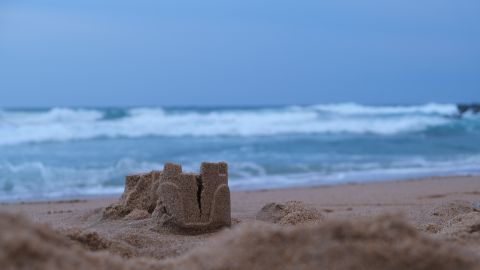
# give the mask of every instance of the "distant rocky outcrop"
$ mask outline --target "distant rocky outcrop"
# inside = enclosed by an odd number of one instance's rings
[[[471,113],[476,114],[480,113],[480,103],[474,103],[470,104],[457,104],[457,108],[459,113],[462,115],[466,113]]]

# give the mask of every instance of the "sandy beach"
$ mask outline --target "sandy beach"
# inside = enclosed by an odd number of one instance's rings
[[[190,1],[27,1],[0,1],[0,270],[480,270],[480,1]]]
[[[469,260],[477,262],[480,254],[480,176],[465,176],[463,177],[439,177],[425,179],[303,188],[235,192],[231,193],[232,215],[232,228],[210,233],[193,235],[172,233],[157,227],[149,215],[130,215],[120,219],[104,219],[102,213],[106,207],[119,199],[117,198],[16,203],[0,205],[0,212],[8,217],[12,217],[8,213],[19,214],[32,221],[27,230],[31,230],[40,224],[46,224],[56,236],[60,237],[89,256],[93,254],[113,254],[126,268],[128,263],[142,261],[144,268],[163,269],[162,267],[179,267],[189,265],[194,259],[196,254],[222,248],[220,243],[230,236],[234,238],[226,241],[235,247],[235,234],[246,234],[250,238],[260,233],[275,230],[287,234],[295,229],[298,235],[306,234],[309,229],[327,230],[347,226],[352,226],[361,233],[369,233],[372,225],[374,235],[381,235],[383,230],[393,233],[396,227],[388,222],[397,222],[413,230],[415,235],[408,243],[424,238],[443,248],[450,248],[458,253],[459,258],[452,259],[454,263],[469,265]],[[227,266],[215,260],[212,262],[197,262],[194,269],[222,269]],[[19,230],[13,221],[9,223],[3,223],[2,234]],[[232,262],[230,257],[228,263],[232,269],[245,269],[248,264],[240,262]],[[352,269],[348,265],[336,263],[329,269]],[[293,213],[293,217],[282,223],[282,210],[285,216]],[[361,246],[367,248],[374,245],[367,239]],[[8,246],[2,240],[3,252],[8,252]],[[5,265],[9,265],[9,258],[1,257]],[[253,269],[259,269],[269,264],[261,263]],[[404,235],[392,236],[400,241]],[[234,254],[239,251],[230,250],[227,254]],[[394,264],[390,269],[402,269]],[[433,258],[440,254],[427,254]],[[308,241],[301,245],[308,246]],[[22,219],[18,222],[29,222]],[[450,250],[446,254],[454,254]],[[223,267],[215,266],[215,262]],[[270,258],[270,263],[276,259]],[[294,246],[295,242],[287,245]],[[262,212],[258,212],[266,205]],[[12,268],[14,263],[10,261]]]

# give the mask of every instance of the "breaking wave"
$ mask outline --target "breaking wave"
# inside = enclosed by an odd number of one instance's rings
[[[229,185],[234,190],[248,190],[262,188],[271,188],[301,186],[342,184],[347,183],[360,183],[420,177],[435,175],[460,175],[479,174],[480,155],[464,157],[446,161],[435,161],[416,158],[406,158],[390,164],[389,168],[385,168],[380,162],[376,162],[360,164],[349,158],[331,168],[325,168],[317,170],[305,170],[303,167],[285,174],[282,170],[282,164],[273,167],[268,164],[269,170],[263,165],[253,162],[230,162],[229,167]],[[141,162],[126,158],[119,161],[112,165],[96,167],[84,167],[73,164],[69,166],[57,166],[38,161],[33,161],[17,164],[0,161],[0,201],[40,199],[70,198],[100,195],[119,195],[124,189],[124,176],[129,174],[162,169],[164,164],[153,162]],[[196,171],[199,166],[198,162],[189,162],[183,164],[184,171]]]
[[[351,103],[307,106],[294,106],[274,108],[240,109],[173,109],[151,108],[118,109],[114,111],[106,109],[84,109],[54,108],[49,110],[37,111],[0,110],[0,145],[7,145],[102,138],[116,138],[120,137],[135,138],[150,136],[266,136],[288,134],[312,134],[339,133],[393,135],[401,133],[420,132],[432,128],[446,126],[458,120],[453,117],[458,114],[456,104],[429,104],[418,106],[367,106]]]
[[[313,108],[322,111],[340,114],[351,115],[377,115],[400,114],[435,114],[449,116],[453,115],[458,113],[457,105],[453,104],[439,104],[431,103],[423,105],[413,106],[367,106],[354,103],[345,103],[341,104],[337,104],[315,105],[311,107]]]

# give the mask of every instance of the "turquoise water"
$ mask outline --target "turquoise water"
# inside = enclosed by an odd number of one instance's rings
[[[126,174],[161,169],[167,161],[181,163],[186,171],[197,171],[201,161],[225,161],[229,163],[230,185],[233,190],[335,184],[409,178],[422,176],[464,174],[480,174],[480,115],[468,113],[460,115],[455,104],[427,104],[415,106],[366,106],[349,103],[300,106],[241,108],[112,108],[108,109],[82,108],[62,108],[10,110],[0,110],[0,200],[68,198],[94,195],[117,194],[123,191],[123,178]]]

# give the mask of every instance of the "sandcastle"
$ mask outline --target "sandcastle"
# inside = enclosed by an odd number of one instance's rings
[[[164,165],[164,170],[143,174],[131,175],[126,177],[125,190],[120,201],[106,208],[103,215],[108,218],[114,218],[136,216],[152,215],[154,221],[163,227],[189,232],[200,232],[214,230],[231,224],[230,192],[228,185],[228,167],[226,163],[205,163],[201,164],[200,173],[183,173],[181,165],[169,163]]]

